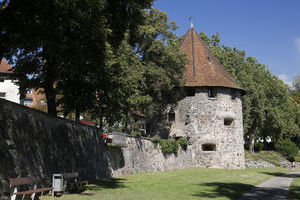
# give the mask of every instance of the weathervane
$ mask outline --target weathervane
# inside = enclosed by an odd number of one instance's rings
[[[192,18],[194,17],[190,16],[188,19],[189,22],[190,20],[190,27],[193,28],[193,23]]]

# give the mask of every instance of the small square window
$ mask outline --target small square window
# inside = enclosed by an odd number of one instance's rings
[[[0,92],[0,98],[5,98],[6,94],[5,92]]]
[[[231,126],[233,123],[234,119],[232,118],[224,118],[224,125],[227,126]]]
[[[211,98],[216,98],[217,94],[216,92],[216,88],[212,87],[209,87],[208,90],[208,97]]]
[[[216,151],[216,144],[206,143],[208,144],[202,144],[202,151]]]
[[[195,88],[187,88],[186,91],[187,96],[195,96]]]
[[[234,100],[237,98],[237,93],[235,89],[231,89],[230,92],[231,90],[231,99]]]

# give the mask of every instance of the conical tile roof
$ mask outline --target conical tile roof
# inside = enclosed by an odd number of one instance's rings
[[[180,49],[187,54],[187,57],[190,62],[186,66],[186,70],[185,75],[186,79],[185,86],[189,87],[210,86],[215,86],[232,88],[244,90],[239,86],[238,86],[226,71],[219,61],[214,56],[205,44],[199,37],[199,36],[193,27],[191,26],[184,38],[181,44]]]

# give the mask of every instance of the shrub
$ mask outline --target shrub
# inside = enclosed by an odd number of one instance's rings
[[[156,137],[152,137],[151,140],[154,144],[154,148],[156,149],[160,140],[160,138],[155,136]]]
[[[166,155],[173,153],[176,154],[178,151],[178,142],[175,140],[174,139],[170,140],[164,139],[160,139],[159,142],[163,154]]]
[[[132,131],[131,135],[138,137],[141,137],[142,135],[143,134],[139,131]]]
[[[189,142],[187,138],[179,138],[178,141],[179,144],[183,150],[187,150],[187,145],[188,147]]]
[[[262,150],[264,146],[264,143],[260,142],[258,142],[254,144],[254,150],[258,152]]]
[[[293,160],[295,155],[297,155],[299,150],[296,144],[289,140],[282,140],[275,144],[275,146],[276,150],[289,160]]]

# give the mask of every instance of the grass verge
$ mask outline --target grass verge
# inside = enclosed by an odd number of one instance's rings
[[[103,180],[93,184],[90,184],[85,192],[80,194],[70,194],[61,196],[55,199],[62,200],[104,200],[114,200],[118,199],[127,200],[166,200],[183,199],[187,200],[212,199],[216,200],[225,199],[238,199],[246,192],[250,190],[256,185],[276,175],[279,175],[288,171],[287,169],[277,168],[268,168],[236,170],[213,169],[193,168],[191,169],[179,170],[175,171],[150,173],[143,173],[128,175],[113,179]],[[40,200],[50,200],[51,198],[47,196],[42,196]]]
[[[290,187],[289,196],[289,198],[287,199],[294,200],[299,200],[300,198],[300,177],[297,177],[296,179],[295,177]]]

